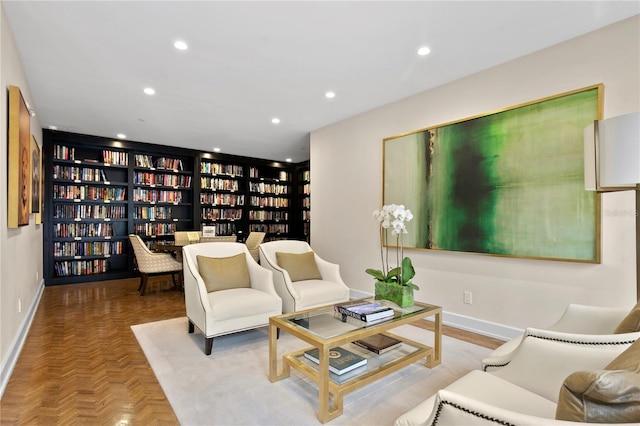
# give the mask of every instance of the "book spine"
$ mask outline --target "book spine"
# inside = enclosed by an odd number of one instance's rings
[[[343,315],[343,321],[345,320],[344,315],[350,316],[359,320],[364,321],[366,322],[367,320],[366,316],[364,314],[360,314],[352,311],[342,306],[337,306],[335,307],[337,311],[337,312]]]

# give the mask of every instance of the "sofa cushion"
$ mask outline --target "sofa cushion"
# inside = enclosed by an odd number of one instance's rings
[[[287,271],[290,277],[292,282],[307,280],[322,280],[322,277],[318,269],[315,259],[315,255],[313,251],[303,253],[290,253],[276,252],[276,259],[279,266]]]
[[[627,423],[640,422],[640,340],[638,340],[606,366],[604,370],[586,371],[578,371],[568,376],[561,387],[556,414],[557,420],[597,423]]]
[[[628,333],[632,332],[636,332],[640,331],[640,300],[632,309],[626,317],[619,324],[614,331],[614,334]]]
[[[219,258],[215,258],[198,255],[197,258],[199,272],[204,282],[208,292],[216,291],[235,288],[250,288],[250,280],[246,256],[245,252],[234,256]]]

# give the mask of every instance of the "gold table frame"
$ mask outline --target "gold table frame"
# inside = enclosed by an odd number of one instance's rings
[[[441,363],[442,322],[442,307],[416,302],[415,306],[424,309],[398,316],[389,320],[365,327],[359,328],[328,338],[324,338],[293,322],[293,319],[306,315],[328,314],[333,312],[333,305],[325,306],[271,317],[269,321],[269,381],[275,382],[289,377],[291,367],[316,383],[319,389],[318,411],[317,416],[322,424],[339,417],[343,412],[343,399],[344,395],[371,383],[421,359],[426,358],[426,367],[433,368]],[[330,380],[329,363],[329,350],[378,333],[382,333],[400,340],[416,349],[412,352],[345,382],[339,384]],[[277,344],[278,328],[308,343],[319,350],[319,364],[316,370],[300,360],[307,348],[283,355],[281,371],[278,371],[278,357]],[[418,321],[434,315],[434,338],[433,347],[387,332],[391,329]],[[333,397],[333,405],[329,398]]]

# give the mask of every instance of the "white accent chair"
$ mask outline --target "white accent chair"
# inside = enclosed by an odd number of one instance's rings
[[[562,339],[571,341],[577,335],[591,335],[604,336],[613,334],[616,328],[629,312],[628,308],[601,307],[576,304],[569,304],[558,321],[544,330],[554,331],[564,333]],[[544,329],[527,328],[523,336],[512,339],[494,350],[489,356],[482,360],[482,370],[491,371],[504,366],[508,364],[513,356],[515,350],[521,342],[525,335],[536,335]],[[626,333],[630,335],[622,338],[627,340],[640,338],[640,333]]]
[[[572,341],[563,340],[563,333],[551,331],[540,331],[537,336],[526,335],[514,352],[509,364],[497,370],[489,372],[474,370],[455,381],[395,420],[394,426],[441,425],[493,425],[500,424],[523,425],[576,425],[575,421],[555,420],[567,414],[579,414],[582,409],[587,417],[590,409],[598,416],[615,418],[620,416],[636,420],[639,413],[637,402],[640,376],[638,364],[640,357],[640,344],[634,344],[635,339],[625,341],[623,335],[610,335],[596,338],[592,335],[579,335]],[[592,372],[605,379],[619,372],[627,377],[626,385],[613,388],[605,386],[613,396],[614,403],[606,404],[566,392],[569,381],[568,377]],[[595,381],[592,387],[587,384],[582,392],[587,393],[599,387]],[[621,364],[620,359],[627,359],[625,367],[614,367],[614,363]],[[635,366],[628,368],[629,359],[635,359]],[[631,405],[627,398],[632,394]]]
[[[141,275],[141,281],[138,288],[140,296],[143,296],[145,293],[149,276],[171,274],[173,282],[175,287],[182,283],[182,263],[178,261],[169,253],[154,253],[147,247],[139,236],[134,234],[130,234],[129,239],[134,251],[135,258],[137,263],[138,269]],[[176,275],[178,279],[176,282]]]
[[[211,355],[214,337],[266,326],[271,316],[280,315],[282,310],[282,300],[275,291],[271,272],[256,263],[244,244],[235,242],[212,242],[186,245],[183,249],[184,280],[186,312],[189,322],[188,333],[193,333],[196,326],[205,337],[205,355]],[[235,288],[209,292],[198,269],[198,255],[213,258],[224,258],[245,253],[251,288]]]
[[[350,289],[343,281],[340,275],[339,266],[324,260],[314,253],[315,261],[322,280],[314,279],[299,281],[292,281],[289,273],[278,265],[276,253],[292,253],[299,254],[313,251],[307,242],[294,240],[278,240],[260,244],[259,248],[260,254],[260,264],[273,272],[275,288],[283,301],[283,313],[294,312],[319,306],[339,303],[349,300]]]

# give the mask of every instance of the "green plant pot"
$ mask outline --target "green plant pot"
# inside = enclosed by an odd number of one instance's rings
[[[402,308],[409,307],[414,305],[414,299],[413,288],[406,286],[402,286],[379,281],[375,281],[375,300],[387,300],[396,304]]]

